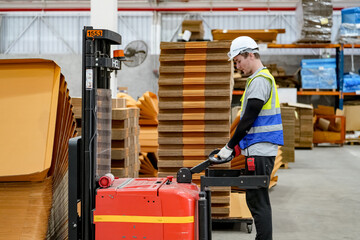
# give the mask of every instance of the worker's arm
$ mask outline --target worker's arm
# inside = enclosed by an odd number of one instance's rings
[[[222,159],[227,159],[233,152],[235,149],[235,155],[239,154],[240,150],[238,145],[241,139],[243,139],[252,126],[259,114],[265,102],[267,102],[271,94],[271,83],[265,78],[260,76],[254,79],[249,85],[246,91],[248,98],[246,108],[244,109],[245,111],[237,127],[233,136],[229,142],[222,148],[218,154]]]
[[[227,146],[232,149],[238,144],[239,144],[240,140],[245,137],[245,136],[252,126],[254,122],[258,116],[264,104],[264,101],[259,99],[254,98],[248,100],[246,108],[243,116],[238,124],[234,134],[233,136],[228,143]]]
[[[243,116],[238,124],[238,125],[233,136],[227,144],[219,151],[218,155],[220,159],[217,163],[222,163],[223,160],[228,159],[231,154],[235,151],[235,156],[236,156],[241,153],[240,152],[240,148],[238,145],[241,139],[245,137],[247,133],[251,128],[253,124],[258,116],[264,104],[264,101],[256,98],[251,98],[253,99],[248,99],[247,105]]]

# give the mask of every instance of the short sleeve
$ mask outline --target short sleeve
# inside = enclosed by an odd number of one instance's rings
[[[255,99],[253,98],[259,99],[265,102],[267,102],[270,97],[271,91],[271,84],[269,80],[263,77],[259,76],[252,80],[246,91],[247,93],[247,99]]]

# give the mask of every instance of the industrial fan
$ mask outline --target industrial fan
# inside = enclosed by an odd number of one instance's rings
[[[124,52],[124,53],[126,60],[125,62],[124,60],[124,64],[129,67],[134,67],[138,66],[142,63],[143,63],[146,58],[147,54],[148,48],[145,42],[141,40],[136,40],[131,42],[125,47]]]

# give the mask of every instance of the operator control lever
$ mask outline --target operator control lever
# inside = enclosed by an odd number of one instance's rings
[[[181,168],[177,173],[177,182],[180,183],[191,183],[192,181],[192,174],[197,173],[199,173],[203,171],[209,167],[214,164],[220,164],[228,162],[232,160],[233,159],[233,155],[232,155],[228,158],[224,160],[220,159],[217,155],[217,153],[221,150],[217,149],[211,152],[207,160],[201,163],[190,169],[188,168]]]

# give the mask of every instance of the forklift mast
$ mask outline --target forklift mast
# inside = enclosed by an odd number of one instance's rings
[[[110,150],[104,155],[108,161],[99,163],[99,158],[104,157],[97,153],[98,147],[98,132],[97,128],[98,120],[98,112],[99,106],[97,106],[99,91],[105,91],[110,97],[107,98],[106,106],[101,112],[107,111],[107,115],[111,114],[111,103],[110,74],[113,70],[120,70],[122,58],[111,58],[111,45],[121,45],[121,36],[113,31],[101,29],[94,29],[90,26],[85,26],[83,30],[82,71],[82,119],[81,123],[82,131],[82,136],[70,139],[69,144],[69,190],[68,188],[69,203],[68,207],[69,211],[68,231],[70,240],[84,239],[89,240],[95,239],[95,228],[93,222],[93,211],[95,207],[95,198],[96,190],[99,178],[109,172],[111,159]],[[110,119],[110,132],[111,130],[111,117]]]

